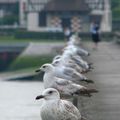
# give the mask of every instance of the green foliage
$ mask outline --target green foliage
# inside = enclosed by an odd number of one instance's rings
[[[50,63],[52,60],[53,56],[51,55],[52,56],[48,55],[43,55],[41,56],[30,56],[24,57],[26,56],[22,57],[19,57],[14,61],[13,62],[9,67],[8,70],[15,70],[26,69],[35,67],[39,67],[45,63]]]
[[[12,7],[11,8],[12,13],[17,16],[20,17],[18,16],[19,14],[19,2],[15,2],[17,3]]]
[[[4,17],[0,19],[0,25],[15,25],[13,24],[18,23],[18,16],[10,15],[8,16],[4,16]]]
[[[111,4],[112,8],[113,9],[117,7],[119,7],[120,3],[120,0],[111,0]]]
[[[112,12],[113,12],[113,20],[120,20],[120,6],[115,8],[114,8]]]
[[[0,18],[0,25],[14,25],[15,23],[19,24],[19,2],[16,2],[16,3],[12,5],[4,6],[3,9],[6,10],[6,14],[2,17],[4,18]]]
[[[112,8],[113,21],[117,21],[115,20],[119,21],[118,20],[120,21],[120,0],[111,0]]]

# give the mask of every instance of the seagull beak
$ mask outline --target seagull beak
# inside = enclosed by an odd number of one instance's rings
[[[36,100],[38,100],[44,98],[44,96],[42,95],[38,96],[37,95]]]
[[[40,67],[39,69],[35,70],[36,73],[41,72],[41,71]]]

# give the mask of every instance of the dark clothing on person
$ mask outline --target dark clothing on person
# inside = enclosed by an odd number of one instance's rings
[[[93,42],[97,43],[100,42],[99,30],[99,26],[97,24],[93,24],[91,27],[91,31],[92,37]]]
[[[98,33],[94,34],[92,32],[92,38],[93,42],[97,43],[100,42],[99,34]]]

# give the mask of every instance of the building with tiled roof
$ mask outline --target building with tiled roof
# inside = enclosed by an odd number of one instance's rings
[[[44,1],[40,0],[29,0],[28,2],[28,6],[26,7],[27,19],[27,26],[28,30],[33,31],[40,31],[57,30],[61,30],[66,27],[68,27],[72,29],[72,31],[78,32],[83,31],[85,31],[89,29],[89,14],[90,10],[87,3],[86,4],[84,0],[48,0]]]
[[[93,21],[93,20],[98,22],[102,27],[103,28],[103,26],[107,25],[105,28],[106,28],[111,25],[108,25],[106,24],[110,21],[110,17],[107,12],[108,11],[105,6],[106,6],[110,5],[109,0],[20,0],[21,6],[20,10],[21,12],[19,13],[25,13],[20,15],[21,17],[20,16],[21,25],[28,28],[27,29],[27,30],[32,31],[40,31],[57,30],[61,30],[65,27],[68,27],[72,29],[72,31],[83,32],[89,32],[90,22]],[[106,22],[106,23],[104,22],[105,20]],[[107,1],[109,2],[104,2]]]
[[[75,11],[82,12],[86,12],[87,11],[88,13],[89,9],[88,4],[86,4],[84,0],[73,0],[75,1],[71,0],[53,0],[51,1],[50,1],[45,5],[44,10],[47,11],[52,11],[50,12],[54,11],[65,12],[63,11],[67,12],[65,11],[77,12]]]

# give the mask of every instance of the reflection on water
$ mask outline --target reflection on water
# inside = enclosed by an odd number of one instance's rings
[[[43,103],[39,101],[35,101],[35,97],[43,91],[43,86],[41,82],[20,82],[16,81],[14,82],[0,81],[0,120],[40,120],[40,114],[39,116],[40,108],[40,104]]]

